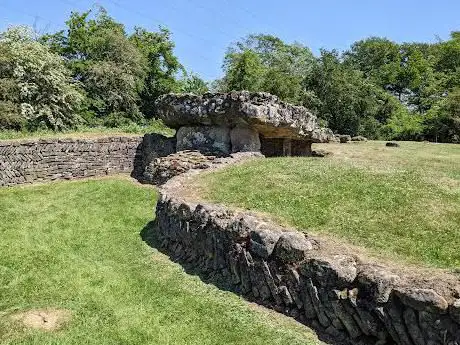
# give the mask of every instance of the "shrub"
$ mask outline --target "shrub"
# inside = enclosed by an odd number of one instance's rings
[[[75,126],[80,120],[76,114],[82,100],[82,96],[73,83],[61,57],[51,52],[48,47],[36,41],[34,33],[29,27],[11,27],[0,35],[0,84],[3,90],[8,89],[0,99],[4,103],[0,109],[3,126],[9,128],[21,127],[25,124],[32,129],[42,127],[60,130]]]

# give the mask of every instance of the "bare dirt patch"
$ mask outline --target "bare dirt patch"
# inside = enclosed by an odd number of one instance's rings
[[[66,323],[70,321],[71,317],[70,311],[63,309],[53,309],[35,309],[21,312],[11,315],[11,319],[20,323],[24,326],[28,328],[38,329],[46,331],[56,331],[62,328]]]

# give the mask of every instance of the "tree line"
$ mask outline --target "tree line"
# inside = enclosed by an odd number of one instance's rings
[[[129,34],[123,25],[110,17],[104,9],[94,12],[72,13],[66,23],[66,29],[55,33],[39,35],[27,27],[12,27],[0,34],[0,129],[33,130],[47,128],[58,130],[73,128],[79,125],[117,127],[131,123],[144,124],[154,117],[154,102],[160,95],[171,92],[188,92],[202,94],[210,90],[224,92],[235,90],[263,91],[278,95],[282,100],[307,107],[319,117],[323,125],[330,127],[336,133],[365,136],[374,139],[426,140],[445,142],[460,142],[460,32],[453,32],[448,40],[431,43],[397,43],[384,38],[372,37],[356,42],[345,52],[321,50],[319,57],[315,57],[309,48],[299,43],[287,43],[274,36],[261,34],[248,36],[230,46],[224,57],[222,78],[208,84],[195,74],[187,72],[174,53],[174,43],[170,32],[165,27],[153,32],[137,26]]]

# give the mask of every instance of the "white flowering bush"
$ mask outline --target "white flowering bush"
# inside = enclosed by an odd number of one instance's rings
[[[83,98],[76,85],[72,80],[69,72],[60,56],[51,52],[48,47],[37,41],[35,33],[29,27],[19,26],[10,28],[0,35],[0,127],[9,127],[7,119],[12,117],[11,112],[15,112],[16,120],[30,128],[46,127],[58,130],[74,127],[79,121],[78,111]],[[8,114],[2,111],[2,109],[10,109]],[[11,107],[6,107],[7,103]]]

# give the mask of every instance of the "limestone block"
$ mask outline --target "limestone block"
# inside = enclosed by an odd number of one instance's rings
[[[334,286],[342,288],[350,285],[354,281],[357,276],[356,262],[352,257],[344,255],[335,255],[335,256],[320,258],[320,257],[308,259],[305,263],[303,263],[300,269],[302,274],[307,277],[316,279],[323,286]]]
[[[253,129],[247,127],[243,127],[237,126],[231,130],[230,134],[231,140],[232,152],[249,152],[260,151],[261,145],[259,135],[257,131]]]
[[[339,140],[340,143],[347,143],[351,141],[351,136],[349,135],[336,135],[336,136]]]
[[[278,240],[282,233],[281,231],[276,229],[272,230],[267,227],[258,227],[260,228],[253,229],[250,233],[250,251],[255,254],[265,259],[269,257],[272,253]]]
[[[276,257],[282,261],[287,263],[292,262],[298,262],[304,259],[309,251],[313,250],[313,243],[306,238],[302,233],[296,232],[285,232],[280,237],[276,245],[275,249],[275,253]]]
[[[177,141],[176,146],[177,151],[192,150],[197,150],[203,153],[219,155],[226,155],[231,153],[230,129],[226,127],[202,126],[191,127],[183,126],[177,132],[176,137]]]
[[[431,289],[405,288],[407,289],[400,289],[396,290],[397,295],[398,295],[403,303],[408,306],[416,310],[430,312],[434,313],[438,312],[439,313],[446,312],[449,306],[447,301],[441,296]]]

